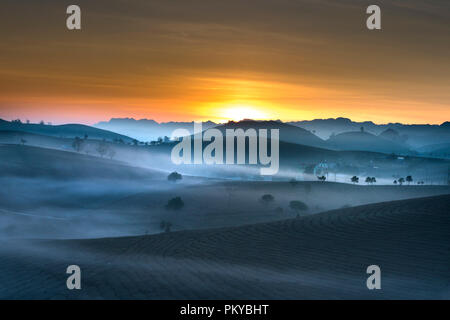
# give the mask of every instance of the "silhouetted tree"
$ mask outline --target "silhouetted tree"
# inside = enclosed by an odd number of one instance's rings
[[[108,150],[108,146],[105,141],[101,141],[97,146],[96,150],[99,154],[102,157],[107,154]]]
[[[274,196],[270,194],[264,194],[261,198],[262,202],[265,202],[263,203],[268,204],[274,201]]]
[[[397,180],[394,180],[393,182],[396,186],[398,184]]]
[[[110,157],[111,161],[116,154],[116,151],[114,149],[110,148],[109,148],[108,153],[109,159]]]
[[[160,226],[160,228],[165,232],[167,233],[171,231],[172,224],[171,222],[161,221]]]
[[[275,213],[280,214],[284,213],[283,212],[283,208],[282,207],[278,207],[275,209]]]
[[[72,144],[73,149],[77,152],[80,152],[81,151],[83,146],[83,142],[79,137],[75,137],[75,138]]]
[[[184,207],[184,203],[180,197],[177,197],[170,199],[166,205],[166,209],[171,210],[179,210],[183,208]]]
[[[167,178],[170,181],[175,182],[182,179],[182,175],[175,171],[175,172],[170,173]]]
[[[406,178],[406,182],[407,182],[409,186],[412,181],[413,183],[413,179],[412,176],[408,175]]]
[[[401,185],[404,185],[402,184],[406,181],[405,180],[402,176],[402,178],[398,179],[398,183]]]
[[[354,175],[351,179],[351,182],[355,184],[358,183],[359,183],[359,177],[355,176]]]
[[[289,206],[289,208],[293,210],[297,213],[300,213],[300,211],[307,211],[308,209],[308,207],[304,202],[295,200],[294,201],[290,201]]]
[[[374,177],[367,177],[365,180],[366,183],[368,184],[372,184],[376,182],[376,178]]]
[[[318,180],[323,182],[326,181],[326,176],[318,176],[317,178]]]

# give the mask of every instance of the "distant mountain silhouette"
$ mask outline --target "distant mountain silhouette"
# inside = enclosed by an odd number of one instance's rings
[[[41,135],[65,138],[73,138],[78,137],[83,138],[86,134],[91,139],[103,140],[103,139],[112,141],[115,140],[121,140],[124,142],[131,142],[133,139],[127,136],[104,130],[85,125],[77,124],[56,125],[34,124],[29,124],[17,122],[11,122],[0,119],[0,131],[11,131],[31,133]]]
[[[424,146],[418,149],[417,151],[424,156],[431,157],[445,158],[448,159],[450,158],[450,142],[448,143],[433,144],[425,146]]]
[[[258,131],[260,129],[279,129],[280,137],[280,141],[309,146],[321,148],[326,148],[327,145],[326,142],[307,130],[294,126],[278,121],[272,121],[274,120],[266,121],[244,120],[237,122],[231,121],[225,124],[217,126],[217,129],[221,130],[225,134],[225,129],[231,129],[235,130],[240,128],[244,130],[250,129],[254,129]]]
[[[293,121],[289,122],[273,121],[265,121],[265,124],[270,124],[280,126],[281,135],[283,140],[295,143],[302,143],[306,145],[322,147],[328,147],[324,141],[333,136],[348,132],[358,132],[363,128],[365,132],[378,136],[383,139],[402,145],[402,148],[409,148],[414,150],[427,145],[450,142],[450,122],[445,122],[440,125],[401,124],[401,123],[376,124],[371,121],[356,122],[349,119],[340,117],[341,118],[317,119],[309,121]],[[159,123],[153,120],[144,119],[138,120],[130,118],[114,118],[106,122],[101,122],[95,125],[95,127],[111,131],[133,137],[141,141],[146,141],[157,140],[158,137],[171,136],[173,130],[180,128],[187,129],[191,134],[193,129],[193,122],[173,122]],[[203,130],[217,126],[223,126],[223,124],[218,124],[211,121],[203,122]],[[292,126],[306,130],[306,132],[296,131],[284,125]],[[320,140],[315,139],[311,134],[317,136]],[[253,120],[244,120],[248,122]],[[262,124],[259,120],[257,123]]]
[[[317,119],[309,121],[296,121],[287,123],[301,127],[312,132],[323,139],[327,139],[331,136],[346,132],[359,131],[362,127],[367,132],[377,135],[379,135],[389,129],[395,130],[399,135],[401,140],[396,142],[406,143],[409,146],[414,149],[427,145],[435,143],[445,143],[450,141],[450,122],[445,122],[440,125],[416,124],[411,124],[391,123],[378,125],[370,121],[360,122],[355,122],[346,118],[331,118],[329,119]],[[389,140],[396,134],[389,130],[383,137]]]
[[[132,118],[113,118],[108,121],[100,122],[94,125],[94,127],[133,137],[141,141],[152,141],[156,140],[160,137],[165,137],[163,136],[171,137],[172,132],[177,129],[187,129],[192,135],[193,131],[193,122],[173,122],[159,123],[153,120],[145,119],[136,120]],[[217,124],[211,121],[203,122],[203,129],[207,129],[216,126]]]
[[[407,136],[401,135],[395,130],[391,128],[389,128],[382,132],[379,136],[381,138],[392,141],[398,143],[402,144],[406,142],[408,138]]]
[[[365,132],[357,131],[352,132],[348,132],[339,134],[331,137],[327,140],[328,146],[338,150],[359,151],[366,151],[386,153],[409,153],[410,151],[407,147],[402,144],[389,139],[387,139]],[[390,137],[392,133],[388,132],[383,136],[388,136]]]

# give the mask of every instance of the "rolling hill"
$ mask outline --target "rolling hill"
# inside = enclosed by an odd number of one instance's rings
[[[448,263],[448,253],[450,249],[450,195],[381,203],[331,211],[301,218],[229,228],[177,232],[148,236],[84,240],[46,241],[2,241],[0,251],[2,258],[0,262],[0,297],[4,299],[185,299],[448,299],[450,295]],[[65,287],[65,267],[75,263],[82,268],[82,290],[69,291]],[[371,265],[378,265],[381,269],[381,290],[368,290],[366,268]]]
[[[7,131],[24,132],[48,136],[63,138],[72,138],[78,137],[83,138],[87,135],[90,139],[114,141],[115,140],[120,140],[126,143],[130,143],[134,140],[127,136],[104,130],[85,125],[77,124],[54,125],[36,124],[30,124],[12,121],[11,122],[0,119],[0,131]]]
[[[330,137],[327,141],[328,146],[337,150],[358,151],[363,151],[378,152],[390,154],[392,153],[399,154],[410,154],[411,152],[406,146],[398,142],[365,132],[357,131],[352,132],[346,132]]]
[[[238,122],[231,121],[225,124],[217,126],[216,128],[222,131],[224,135],[227,129],[233,129],[231,130],[241,129],[245,130],[250,129],[255,129],[258,134],[258,130],[263,129],[267,129],[269,133],[271,129],[279,129],[279,135],[280,141],[285,142],[307,146],[319,148],[326,148],[327,144],[321,139],[309,131],[298,127],[294,126],[278,121],[263,121],[247,120],[243,120]]]

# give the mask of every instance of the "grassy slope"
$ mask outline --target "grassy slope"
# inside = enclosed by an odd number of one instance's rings
[[[45,241],[32,244],[11,242],[3,242],[1,248],[0,281],[3,285],[0,294],[2,298],[193,298],[246,298],[250,299],[293,298],[449,298],[448,253],[450,249],[450,196],[435,197],[382,203],[327,212],[303,218],[232,228],[178,232],[151,236],[89,240]],[[83,290],[76,292],[65,290],[65,267],[75,262],[83,269]],[[382,291],[370,291],[365,287],[367,265],[378,264],[382,271]]]

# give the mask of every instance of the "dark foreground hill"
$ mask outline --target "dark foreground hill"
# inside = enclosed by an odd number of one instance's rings
[[[0,131],[12,131],[36,134],[46,136],[72,139],[76,137],[82,138],[87,136],[91,139],[112,141],[115,140],[122,141],[126,143],[130,143],[134,140],[127,136],[85,125],[77,124],[54,125],[36,124],[16,122],[11,122],[0,119]]]
[[[227,299],[324,299],[377,299],[381,298],[396,299],[448,299],[450,295],[449,281],[450,223],[450,195],[382,203],[332,211],[301,218],[241,227],[179,232],[150,236],[84,240],[19,242],[5,240],[0,247],[0,284],[0,298],[74,298]],[[82,291],[67,291],[65,268],[72,263],[82,268]],[[366,267],[374,264],[381,267],[381,290],[371,291],[366,288]]]
[[[160,178],[165,178],[165,175],[157,171],[133,167],[119,161],[70,152],[30,146],[12,145],[6,145],[0,144],[0,178],[7,177],[40,178],[57,179],[65,181],[83,178],[88,178],[93,180],[97,178],[116,179],[120,178],[125,179]]]

